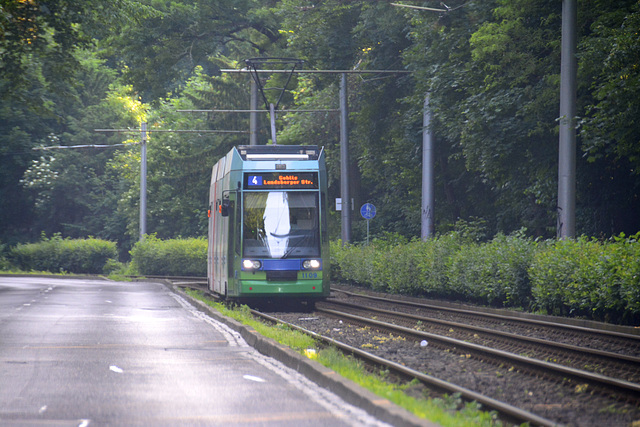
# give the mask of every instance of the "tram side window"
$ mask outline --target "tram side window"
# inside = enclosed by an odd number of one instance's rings
[[[310,256],[319,256],[318,197],[318,192],[292,192],[274,191],[272,192],[245,192],[243,210],[243,256],[250,257],[280,258]]]

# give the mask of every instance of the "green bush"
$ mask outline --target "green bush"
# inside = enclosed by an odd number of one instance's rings
[[[107,260],[117,258],[117,252],[116,243],[99,239],[90,238],[86,239],[64,239],[58,234],[49,239],[44,236],[42,242],[27,244],[20,244],[11,250],[9,256],[10,261],[20,269],[26,271],[45,271],[57,273],[64,272],[79,274],[102,274]]]
[[[4,271],[12,269],[9,261],[7,257],[7,246],[1,243],[1,240],[0,243],[0,271]]]
[[[528,269],[537,246],[536,242],[519,236],[506,236],[500,234],[491,241],[485,244],[466,244],[453,255],[449,272],[450,287],[454,295],[469,301],[499,306],[528,307],[531,299],[531,286],[528,274]]]
[[[372,268],[371,270],[372,258],[374,253],[373,248],[366,246],[357,246],[349,244],[342,245],[341,240],[332,243],[330,252],[332,261],[331,270],[332,278],[339,281],[370,286],[373,281]]]
[[[371,245],[365,246],[334,244],[332,248],[332,263],[333,279],[389,292],[457,300],[497,306],[533,309],[551,314],[579,316],[600,320],[630,323],[640,321],[640,233],[630,237],[620,236],[604,242],[583,237],[573,240],[549,241],[538,242],[525,237],[521,231],[509,236],[499,235],[489,242],[481,243],[467,233],[457,231],[422,242],[418,240],[407,242],[394,237],[374,240]]]
[[[419,259],[413,250],[417,242],[406,243],[394,241],[377,240],[373,242],[371,258],[371,271],[373,278],[373,288],[396,293],[415,295],[420,294],[421,277],[419,277],[417,266]]]
[[[624,311],[623,316],[627,323],[638,323],[640,320],[640,232],[635,235],[625,239],[623,235],[616,239],[618,251],[612,259],[615,263],[613,267],[619,282],[619,293],[621,298],[624,303]]]
[[[203,238],[160,240],[154,235],[149,235],[143,240],[136,243],[131,251],[133,270],[143,275],[195,276],[203,277],[207,275],[207,240]]]
[[[554,242],[536,254],[529,269],[535,308],[552,314],[563,315],[578,315],[600,320],[629,322],[640,317],[640,244],[637,235],[628,238],[620,236],[606,242],[602,242],[581,237],[575,240],[565,240]]]
[[[450,281],[451,270],[455,254],[461,250],[462,246],[469,243],[456,232],[453,232],[448,234],[436,237],[420,243],[416,245],[416,255],[419,259],[418,264],[418,274],[422,279],[422,283],[421,290],[423,295],[433,297],[450,299],[456,297],[452,291]]]

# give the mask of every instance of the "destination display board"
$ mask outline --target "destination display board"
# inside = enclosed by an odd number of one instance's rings
[[[318,183],[318,176],[317,172],[260,172],[256,173],[245,173],[244,180],[244,189],[315,189],[319,188]]]

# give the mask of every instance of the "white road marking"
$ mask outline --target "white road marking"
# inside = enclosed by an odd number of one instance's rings
[[[122,373],[124,372],[123,369],[122,369],[115,365],[112,365],[108,368],[112,371],[116,373]]]
[[[259,377],[250,375],[244,375],[243,378],[249,380],[257,382],[266,382],[265,380]]]

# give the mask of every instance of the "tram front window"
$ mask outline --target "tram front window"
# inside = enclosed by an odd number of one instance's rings
[[[318,197],[318,192],[295,192],[273,191],[271,192],[245,192],[243,203],[243,257],[250,257],[273,258],[278,259],[283,258],[320,256],[319,244]]]

